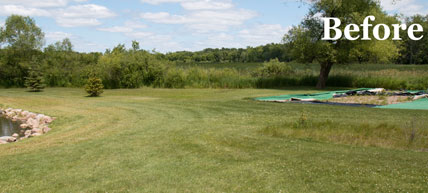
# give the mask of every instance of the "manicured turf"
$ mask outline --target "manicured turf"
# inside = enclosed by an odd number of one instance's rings
[[[42,93],[29,93],[22,89],[0,89],[0,106],[20,108],[57,117],[51,132],[40,137],[0,146],[0,192],[234,192],[426,192],[428,188],[428,172],[427,111],[379,109],[317,105],[266,103],[244,98],[320,92],[308,90],[258,90],[252,89],[234,90],[196,89],[174,90],[161,89],[107,90],[101,98],[88,98],[82,89],[68,89],[50,88]]]

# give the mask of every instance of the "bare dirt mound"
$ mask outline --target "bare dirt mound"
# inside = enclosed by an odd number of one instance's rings
[[[345,97],[335,98],[327,100],[327,102],[341,103],[352,104],[362,104],[381,105],[386,105],[402,103],[409,102],[413,101],[413,98],[408,96],[347,96],[349,97]]]

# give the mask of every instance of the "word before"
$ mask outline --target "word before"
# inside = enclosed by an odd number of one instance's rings
[[[346,26],[343,33],[339,28],[341,26],[341,22],[339,18],[328,17],[322,18],[324,21],[324,36],[321,40],[336,40],[341,39],[344,33],[345,39],[352,40],[356,40],[360,39],[360,35],[356,34],[354,36],[350,33],[360,32],[360,26],[363,28],[363,36],[360,40],[372,40],[369,36],[369,27],[372,27],[374,25],[369,23],[371,21],[375,21],[375,16],[368,16],[364,19],[363,24],[359,26],[356,24],[350,24]],[[415,36],[415,32],[423,32],[423,27],[419,24],[412,24],[408,28],[406,24],[392,24],[393,30],[393,40],[403,40],[400,36],[400,30],[407,30],[407,33],[410,39],[417,41],[423,39],[423,34],[418,37]],[[378,40],[387,40],[391,35],[391,30],[389,26],[385,24],[379,24],[373,27],[373,37]],[[379,30],[380,32],[380,27],[384,29],[383,37],[380,37]],[[331,38],[331,30],[335,30],[335,36]],[[331,27],[332,20],[335,24]]]

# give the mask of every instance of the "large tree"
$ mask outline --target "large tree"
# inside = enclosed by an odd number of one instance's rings
[[[16,15],[11,15],[6,19],[5,26],[1,28],[0,35],[0,39],[2,43],[7,44],[7,46],[17,49],[24,50],[40,49],[44,43],[44,34],[40,28],[38,27],[33,19],[27,16],[27,17]]]
[[[365,41],[361,40],[351,41],[344,38],[334,41],[327,41],[321,40],[324,34],[323,17],[333,17],[338,18],[343,22],[339,28],[343,31],[346,25],[353,23],[356,24],[361,24],[366,16],[372,15],[377,18],[372,24],[382,23],[389,24],[398,23],[396,18],[388,15],[382,11],[379,1],[375,0],[307,0],[311,5],[310,11],[300,24],[292,29],[284,36],[284,41],[291,45],[291,52],[296,59],[301,62],[310,62],[317,61],[321,68],[317,88],[325,88],[327,80],[333,65],[339,63],[360,62],[369,60],[375,62],[386,62],[398,56],[398,52],[397,43],[391,40],[379,41],[372,39],[372,41]],[[362,29],[359,33],[362,35]],[[356,36],[355,32],[353,35]]]
[[[0,75],[2,84],[8,86],[24,86],[25,77],[28,75],[29,64],[34,61],[38,61],[41,54],[40,50],[44,43],[44,34],[32,18],[16,15],[11,15],[6,20],[4,27],[0,28],[0,44],[5,45],[5,49],[2,51],[0,59]]]

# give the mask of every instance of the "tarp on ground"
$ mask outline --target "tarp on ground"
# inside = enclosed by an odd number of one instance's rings
[[[335,94],[345,94],[346,92],[353,91],[363,91],[370,90],[370,88],[361,88],[359,89],[351,90],[333,91],[320,93],[308,94],[299,94],[283,95],[279,96],[263,97],[256,98],[255,100],[262,101],[273,101],[271,102],[280,101],[289,101],[292,99],[296,99],[305,100],[309,99],[318,100],[318,101],[332,99]]]
[[[428,110],[428,98],[422,98],[424,99],[415,100],[417,101],[403,103],[387,105],[383,106],[379,106],[375,108],[392,109],[404,109],[421,110]]]
[[[332,99],[335,94],[342,94],[346,93],[350,91],[361,91],[372,90],[369,88],[360,88],[362,89],[349,90],[335,91],[319,93],[311,94],[296,94],[276,96],[268,97],[263,97],[257,98],[254,100],[263,101],[280,102],[291,101],[292,99],[309,100],[315,100],[319,101]],[[428,110],[428,98],[424,98],[422,99],[421,99],[410,102],[380,106],[374,107],[376,108],[391,109],[399,109],[422,110]],[[421,91],[408,91],[406,92],[413,93],[417,93]]]

